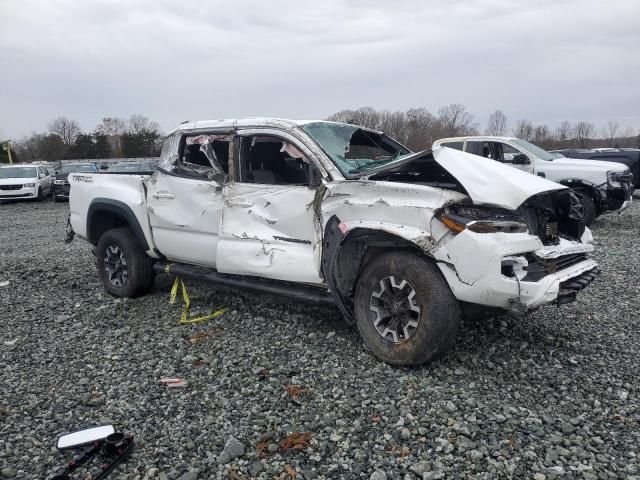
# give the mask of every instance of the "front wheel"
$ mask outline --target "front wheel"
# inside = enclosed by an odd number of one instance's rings
[[[575,193],[583,207],[584,213],[583,220],[586,226],[590,226],[596,218],[597,214],[597,210],[596,205],[592,197],[587,193],[578,189]]]
[[[116,228],[106,232],[100,237],[96,249],[96,261],[98,269],[98,274],[106,290],[111,294],[118,297],[127,297],[131,298],[143,295],[150,291],[154,282],[153,261],[144,251],[129,228]]]
[[[424,257],[408,252],[390,252],[375,258],[365,266],[358,282],[355,297],[355,312],[357,325],[364,342],[374,355],[386,362],[395,365],[417,365],[425,363],[444,353],[455,342],[462,315],[460,305],[435,265]]]
[[[42,202],[44,198],[42,189],[40,186],[38,189],[37,196],[36,200],[39,202]]]

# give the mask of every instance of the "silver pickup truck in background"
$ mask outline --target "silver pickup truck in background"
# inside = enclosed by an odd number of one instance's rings
[[[381,132],[343,123],[257,119],[185,122],[167,136],[158,170],[151,174],[71,174],[70,225],[74,233],[94,244],[98,274],[109,294],[131,298],[150,292],[157,271],[311,301],[336,304],[347,321],[356,324],[366,345],[376,356],[392,364],[411,365],[427,362],[447,350],[456,337],[462,316],[490,309],[522,315],[544,305],[568,303],[596,277],[597,263],[589,256],[593,249],[591,232],[584,225],[579,201],[570,189],[546,179],[453,149],[439,147],[416,154]]]

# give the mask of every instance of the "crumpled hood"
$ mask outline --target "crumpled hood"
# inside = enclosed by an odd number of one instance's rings
[[[446,147],[436,147],[431,150],[425,150],[367,171],[365,179],[386,170],[390,170],[409,163],[432,153],[435,160],[438,163],[460,182],[474,203],[492,205],[513,210],[517,209],[523,202],[535,195],[540,193],[565,189],[567,187],[512,167],[504,165],[496,161]]]
[[[54,180],[68,180],[69,174],[70,173],[60,173],[55,175]]]
[[[0,185],[16,185],[28,183],[32,183],[37,181],[37,178],[7,178],[3,179],[0,179]]]

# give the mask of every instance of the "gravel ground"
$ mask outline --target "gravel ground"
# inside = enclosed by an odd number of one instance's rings
[[[603,274],[575,303],[560,308],[546,307],[522,321],[505,317],[465,325],[451,354],[423,368],[401,369],[382,364],[364,350],[356,332],[343,324],[334,309],[287,303],[277,298],[187,283],[194,304],[202,313],[225,307],[226,313],[214,321],[192,326],[178,326],[180,307],[167,304],[170,279],[160,277],[151,296],[124,301],[107,296],[98,282],[89,245],[78,240],[68,246],[63,243],[67,204],[40,204],[21,203],[0,205],[0,469],[0,478],[48,478],[65,460],[53,446],[57,435],[92,424],[114,422],[119,430],[134,434],[138,443],[133,455],[112,474],[112,478],[136,479],[277,478],[411,479],[462,478],[640,478],[640,396],[637,313],[640,308],[639,251],[640,209],[638,202],[622,216],[609,215],[595,222],[594,233]],[[187,381],[184,388],[167,389],[158,379],[177,376]]]

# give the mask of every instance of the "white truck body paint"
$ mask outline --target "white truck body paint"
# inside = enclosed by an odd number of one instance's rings
[[[580,242],[563,240],[549,248],[532,233],[477,233],[467,230],[455,234],[434,217],[435,212],[446,205],[470,198],[474,203],[514,210],[535,194],[567,188],[542,178],[537,178],[493,161],[473,156],[473,168],[469,168],[471,155],[448,148],[434,148],[434,159],[461,184],[469,195],[453,190],[411,183],[371,180],[369,175],[360,179],[346,179],[319,145],[299,127],[305,123],[278,119],[247,119],[184,123],[170,134],[163,166],[169,168],[178,158],[178,138],[185,133],[231,130],[238,136],[258,133],[275,134],[294,144],[321,172],[322,185],[314,188],[302,185],[241,183],[227,178],[222,185],[212,180],[180,177],[160,171],[147,178],[132,175],[72,174],[70,204],[72,228],[80,236],[86,238],[87,209],[95,198],[115,199],[131,207],[150,247],[148,254],[157,258],[156,250],[170,260],[214,267],[220,272],[323,285],[321,270],[322,236],[328,221],[334,215],[339,218],[343,234],[361,228],[387,232],[410,242],[434,259],[458,301],[512,310],[514,302],[528,310],[553,301],[558,297],[560,283],[596,267],[597,263],[587,258],[563,270],[547,274],[539,281],[518,281],[500,273],[503,258],[519,258],[527,254],[547,258],[592,251],[591,234],[587,228]]]
[[[157,173],[144,181],[147,187],[147,198],[146,202],[149,221],[153,234],[154,241],[159,251],[173,260],[216,268],[216,250],[218,242],[222,207],[221,186],[214,181],[204,182],[199,179],[187,178]]]
[[[139,223],[149,246],[146,253],[153,258],[158,258],[155,249],[155,244],[150,225],[147,210],[146,198],[141,177],[134,175],[113,175],[99,174],[73,173],[68,176],[71,187],[69,201],[71,227],[79,237],[87,239],[87,214],[92,201],[100,199],[112,199],[126,204],[132,211]]]

